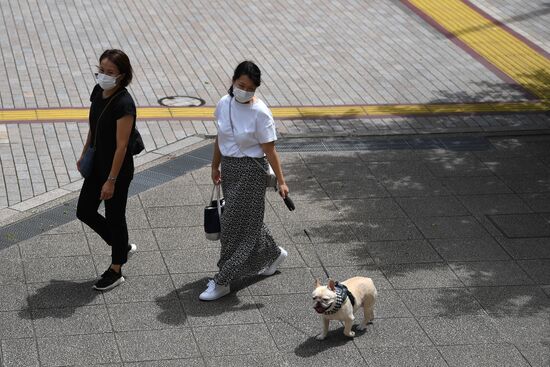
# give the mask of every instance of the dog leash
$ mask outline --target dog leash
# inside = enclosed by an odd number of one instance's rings
[[[328,280],[330,278],[329,274],[325,266],[316,250],[309,233],[306,228],[305,230],[304,228],[304,232],[309,240],[309,241],[312,246],[312,248]]]

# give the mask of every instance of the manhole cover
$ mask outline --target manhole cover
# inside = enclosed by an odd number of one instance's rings
[[[204,100],[200,98],[188,96],[167,96],[169,97],[164,97],[158,100],[161,105],[169,107],[197,107],[201,106],[205,104]]]

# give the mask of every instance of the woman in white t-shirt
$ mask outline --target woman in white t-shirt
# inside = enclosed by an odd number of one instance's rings
[[[226,202],[221,222],[221,254],[218,263],[219,272],[208,282],[207,289],[198,297],[202,300],[209,301],[217,299],[229,293],[231,282],[241,277],[260,274],[267,276],[274,274],[280,264],[285,260],[287,253],[283,248],[277,246],[264,221],[265,197],[266,189],[265,176],[270,163],[277,178],[279,194],[284,198],[288,195],[289,190],[284,178],[279,158],[274,143],[277,138],[275,125],[271,112],[264,102],[253,95],[261,83],[261,71],[252,61],[244,61],[237,66],[232,79],[233,83],[228,92],[217,104],[215,115],[218,132],[214,146],[214,152],[212,162],[212,178],[215,184],[221,184]]]

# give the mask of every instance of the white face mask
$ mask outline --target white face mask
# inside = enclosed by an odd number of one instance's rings
[[[98,73],[96,77],[96,80],[99,85],[102,89],[107,91],[108,90],[112,89],[116,86],[117,82],[115,77],[100,73]]]
[[[251,100],[254,96],[255,92],[250,92],[242,90],[234,86],[233,87],[233,93],[235,97],[236,100],[241,103],[245,103]]]

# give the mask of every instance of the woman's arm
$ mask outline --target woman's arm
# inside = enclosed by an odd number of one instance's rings
[[[125,158],[126,152],[128,147],[129,141],[133,126],[134,119],[134,115],[126,115],[117,120],[116,135],[116,148],[110,172],[107,180],[102,188],[100,199],[103,200],[108,200],[114,195],[115,183]]]
[[[211,167],[212,169],[212,174],[211,176],[214,183],[215,184],[219,184],[221,180],[221,173],[219,167],[220,167],[221,159],[221,152],[219,148],[218,142],[218,138],[217,135],[214,144],[214,149]]]
[[[275,148],[275,142],[268,142],[261,145],[263,151],[266,155],[268,161],[272,167],[277,178],[279,189],[279,194],[285,199],[289,192],[288,186],[286,184],[282,170],[281,164],[280,163],[280,159],[277,152]]]

